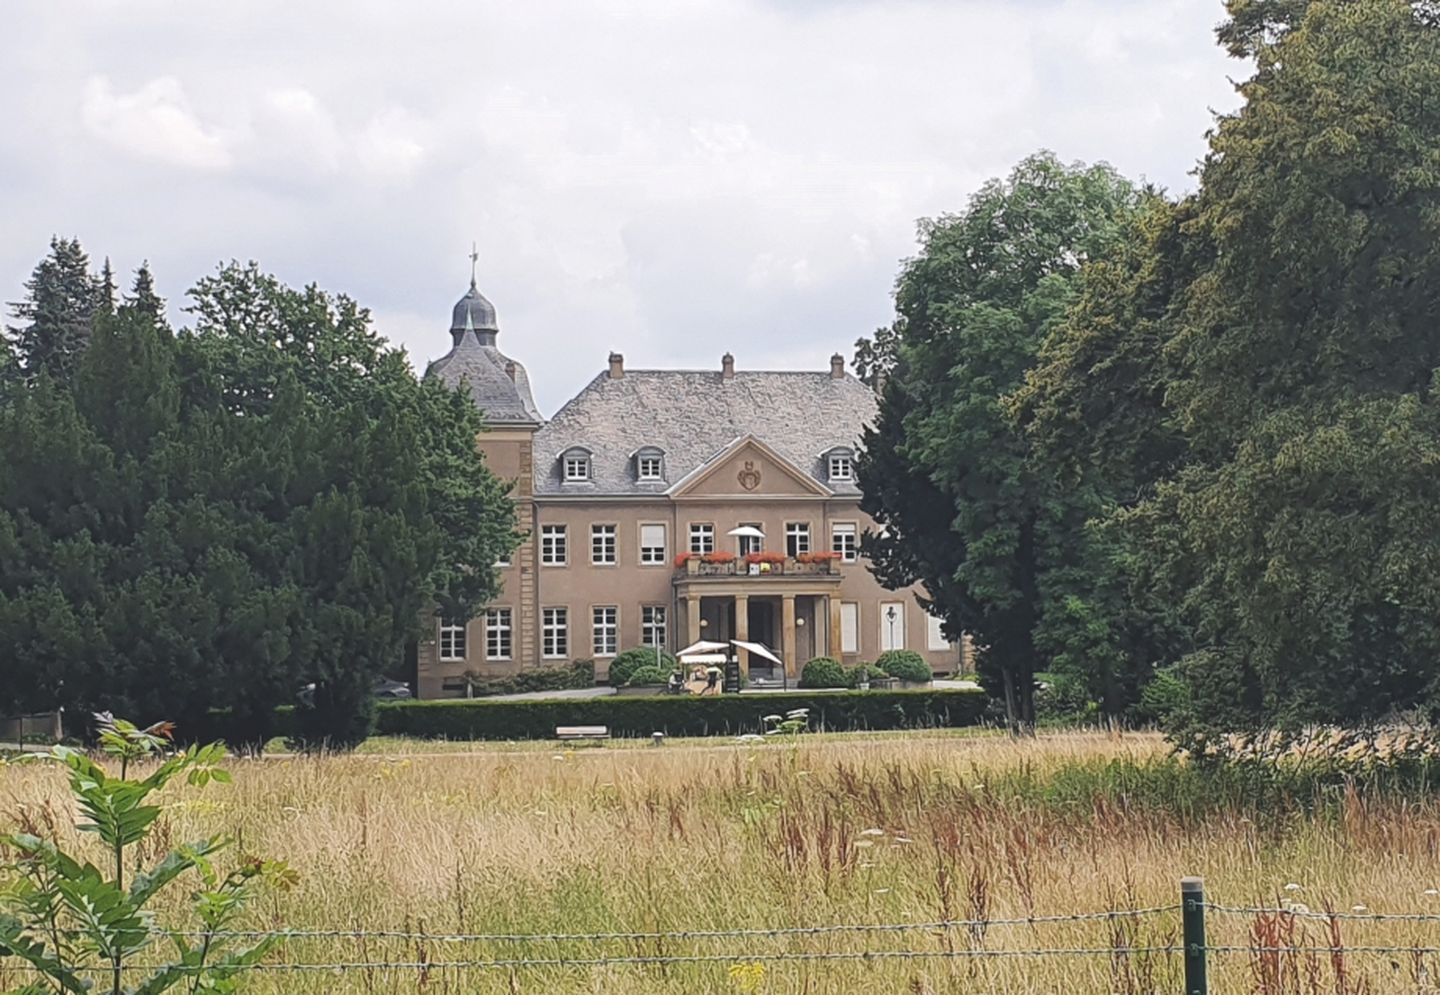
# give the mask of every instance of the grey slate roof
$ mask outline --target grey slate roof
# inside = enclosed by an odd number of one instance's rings
[[[452,388],[464,383],[489,424],[541,424],[544,420],[535,403],[527,374],[523,366],[501,353],[493,343],[483,345],[475,331],[464,331],[450,352],[430,364],[426,372],[426,377],[435,376]],[[511,363],[514,369],[514,380],[506,370]]]
[[[620,379],[601,373],[536,433],[534,442],[535,494],[540,495],[630,495],[662,493],[741,437],[752,435],[836,494],[859,494],[854,483],[829,483],[822,456],[833,448],[857,446],[864,428],[877,414],[873,391],[850,375],[834,379],[829,372],[781,371],[737,371],[727,380],[717,371],[626,370]],[[592,482],[563,484],[560,456],[574,446],[592,451]],[[637,450],[654,446],[664,451],[664,482],[637,482],[632,457]]]
[[[425,376],[434,376],[452,388],[465,384],[476,405],[480,408],[489,424],[541,424],[544,420],[535,403],[526,371],[522,365],[501,353],[496,346],[498,327],[494,307],[478,290],[473,275],[469,289],[453,308],[451,332],[454,344],[448,353],[428,365]]]

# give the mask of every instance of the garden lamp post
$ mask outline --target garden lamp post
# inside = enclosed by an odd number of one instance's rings
[[[893,604],[886,609],[885,615],[889,626],[889,649],[895,649],[894,631],[897,612]]]

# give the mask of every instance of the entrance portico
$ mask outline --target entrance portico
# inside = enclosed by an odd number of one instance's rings
[[[839,646],[840,604],[838,597],[840,576],[830,575],[755,578],[682,576],[676,579],[676,599],[685,623],[684,642],[741,640],[762,644],[783,659],[787,678],[797,678],[800,664],[817,655],[831,654]],[[739,649],[742,667],[748,674],[752,668],[769,670],[769,663],[751,660],[749,652]]]

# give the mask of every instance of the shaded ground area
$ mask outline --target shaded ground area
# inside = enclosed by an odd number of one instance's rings
[[[488,696],[483,700],[496,701],[546,700],[565,699],[582,699],[612,696],[616,693],[614,688],[606,686],[599,686],[591,688],[535,692]],[[792,686],[788,688],[772,687],[743,689],[740,694],[801,693],[811,693],[818,689],[802,689]],[[976,689],[980,686],[972,681],[935,680],[932,686],[938,690]]]

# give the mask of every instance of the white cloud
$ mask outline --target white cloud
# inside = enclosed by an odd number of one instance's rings
[[[470,240],[480,241],[482,285],[499,309],[502,346],[529,365],[542,407],[551,412],[619,349],[633,366],[713,364],[728,347],[748,367],[802,363],[817,369],[888,318],[898,261],[913,253],[915,219],[961,208],[978,185],[1041,146],[1070,159],[1107,159],[1123,172],[1184,190],[1214,108],[1234,105],[1226,74],[1240,74],[1211,40],[1219,0],[906,0],[617,0],[588,4],[513,4],[504,0],[312,1],[151,0],[103,6],[77,21],[56,4],[21,4],[6,25],[20,41],[0,77],[0,208],[9,238],[0,244],[0,278],[12,300],[52,232],[73,233],[126,269],[149,257],[172,301],[219,259],[255,258],[293,284],[311,280],[358,297],[420,364],[444,350],[450,305],[467,283]]]
[[[340,171],[346,160],[347,144],[329,111],[315,94],[301,86],[288,86],[267,91],[255,101],[250,113],[249,127],[237,155],[247,167],[277,183],[311,180],[327,180]]]
[[[109,78],[98,74],[85,83],[81,107],[82,121],[92,135],[118,149],[141,158],[192,169],[216,169],[226,167],[230,161],[221,137],[201,123],[191,109],[183,88],[177,79],[167,76],[155,78],[130,94],[116,94]]]
[[[402,108],[386,108],[375,114],[356,139],[355,148],[356,159],[363,169],[379,180],[406,181],[413,177],[423,164],[427,150],[422,137],[424,129]]]

